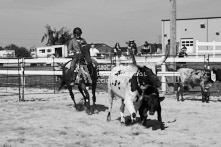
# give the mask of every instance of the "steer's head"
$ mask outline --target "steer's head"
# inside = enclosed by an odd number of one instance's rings
[[[149,68],[145,66],[143,67],[137,67],[139,68],[138,75],[138,80],[141,86],[145,86],[144,87],[148,85],[154,86],[158,88],[161,86],[161,82],[156,74],[154,74],[152,70]]]
[[[210,84],[214,82],[213,77],[213,75],[211,71],[207,69],[208,70],[204,70],[204,73],[203,78],[204,84],[207,84],[205,85]]]
[[[149,87],[144,91],[143,96],[143,104],[144,102],[147,107],[148,107],[149,113],[150,115],[154,115],[155,111],[158,111],[156,110],[160,109],[160,102],[164,100],[165,97],[160,97],[158,92],[156,88],[152,87]]]

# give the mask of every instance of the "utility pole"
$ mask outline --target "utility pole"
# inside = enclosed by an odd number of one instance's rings
[[[170,25],[170,55],[175,56],[176,54],[176,0],[170,0],[171,6],[171,10]]]

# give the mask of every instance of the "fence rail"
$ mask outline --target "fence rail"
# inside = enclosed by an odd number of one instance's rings
[[[221,54],[221,49],[219,49],[218,51],[217,46],[221,46],[221,42],[214,42],[216,41],[210,42],[199,42],[197,39],[196,44],[196,57],[198,57],[199,53],[205,54],[205,53],[209,54],[213,54],[212,55],[214,58],[216,54]],[[212,46],[212,50],[208,49],[207,50],[198,48],[201,46],[207,47]]]
[[[33,70],[25,69],[25,65],[32,64],[42,64],[40,63],[47,64],[56,65],[56,63],[64,63],[72,59],[70,58],[46,58],[30,59],[26,59],[22,58],[24,59],[0,59],[0,64],[14,64],[18,66],[17,69],[10,70],[6,70],[2,68],[0,71],[0,75],[16,75],[21,78],[21,80],[20,78],[22,89],[23,87],[24,88],[25,83],[24,84],[25,80],[24,79],[26,75],[48,75],[46,76],[54,75],[52,76],[62,75],[62,71],[58,70],[49,70],[45,71],[39,70]],[[210,58],[210,56],[197,56],[199,57],[175,58],[169,57],[166,61],[166,63],[188,62],[196,63],[215,62],[221,62],[220,58],[213,56],[213,58]],[[162,85],[162,91],[166,92],[166,77],[172,76],[172,77],[176,76],[180,76],[178,72],[174,72],[166,71],[166,65],[162,63],[161,67],[161,71],[156,74],[161,77]],[[147,67],[149,63],[153,63],[153,64],[161,60],[161,58],[160,57],[148,58],[142,57],[144,58],[140,58],[136,59],[138,64],[142,63],[142,65],[147,65]],[[105,60],[101,59],[97,61],[100,64],[111,64],[111,60]],[[110,71],[105,70],[107,71],[100,71],[100,75],[103,76],[108,76],[110,75]],[[130,60],[124,60],[126,61],[121,61],[121,63],[132,63],[132,61]],[[24,89],[23,89],[23,91],[24,93]]]

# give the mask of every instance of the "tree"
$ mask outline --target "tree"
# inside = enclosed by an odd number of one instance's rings
[[[69,31],[69,30],[64,27],[63,27],[59,30],[57,31],[56,29],[52,29],[51,26],[47,25],[44,27],[46,28],[46,32],[43,36],[41,42],[44,42],[46,38],[47,40],[48,38],[46,45],[61,45],[65,44],[71,39],[71,35]]]
[[[30,52],[24,47],[19,47],[14,44],[12,44],[5,47],[6,50],[14,50],[15,52],[15,56],[19,58],[24,57],[31,57]]]

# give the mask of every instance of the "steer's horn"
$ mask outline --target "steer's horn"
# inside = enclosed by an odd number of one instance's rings
[[[167,54],[161,58],[159,62],[156,63],[156,65],[161,65],[165,62],[169,55],[170,54]]]

